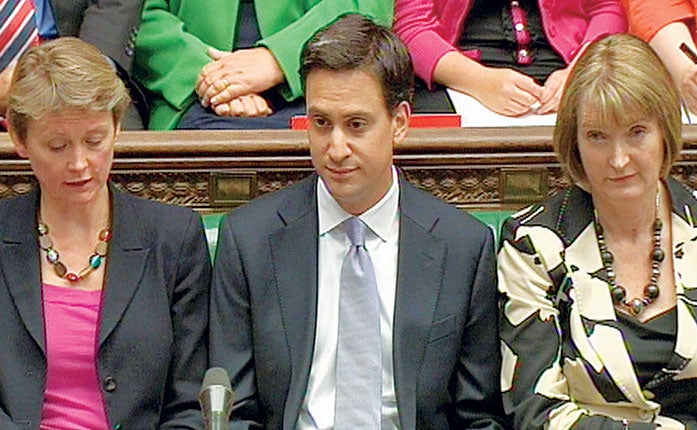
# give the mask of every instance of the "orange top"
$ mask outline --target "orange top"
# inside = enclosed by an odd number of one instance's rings
[[[629,24],[629,32],[641,38],[646,41],[650,41],[660,29],[669,24],[675,22],[691,20],[688,24],[690,28],[694,29],[695,12],[697,11],[697,0],[623,0],[623,5],[627,13]]]

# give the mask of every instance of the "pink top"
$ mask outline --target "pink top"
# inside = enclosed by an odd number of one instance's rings
[[[438,62],[445,53],[457,50],[457,42],[474,0],[396,0],[394,30],[407,46],[413,61],[416,74],[424,80],[430,87],[433,83],[433,73]],[[539,4],[543,27],[549,42],[568,64],[570,63],[583,45],[609,34],[625,32],[627,28],[627,21],[619,0],[540,0]]]
[[[51,429],[104,429],[109,427],[97,370],[97,362],[98,326],[101,307],[101,291],[86,291],[44,284],[43,289],[44,315],[46,334],[47,366],[47,380],[40,428],[44,430]]]

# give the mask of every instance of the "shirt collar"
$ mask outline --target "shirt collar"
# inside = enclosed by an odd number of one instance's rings
[[[398,212],[399,198],[399,183],[396,168],[392,165],[392,183],[385,196],[377,203],[365,212],[358,216],[369,228],[374,233],[383,241],[387,241],[389,238],[390,227],[395,219]],[[353,215],[345,211],[334,198],[329,191],[321,178],[317,182],[318,215],[319,219],[319,232],[321,236],[329,232],[349,218]]]

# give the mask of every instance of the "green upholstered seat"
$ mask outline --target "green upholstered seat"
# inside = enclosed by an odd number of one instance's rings
[[[212,260],[215,256],[218,236],[218,229],[225,217],[226,213],[203,214],[203,220],[210,253]],[[477,210],[469,212],[475,217],[492,228],[496,240],[501,227],[505,219],[513,213],[512,211],[491,211]]]

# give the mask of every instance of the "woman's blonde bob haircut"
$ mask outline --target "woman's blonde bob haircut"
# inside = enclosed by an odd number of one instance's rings
[[[130,102],[130,97],[122,81],[109,61],[97,48],[75,37],[62,37],[31,48],[20,57],[12,78],[9,94],[7,115],[11,130],[22,142],[26,140],[28,121],[32,119],[36,120],[67,109],[75,109],[96,112],[112,112],[115,127],[119,127],[124,114]]]
[[[559,108],[553,138],[554,147],[561,164],[574,182],[582,184],[586,183],[586,175],[582,164],[578,147],[578,123],[581,106],[595,109],[604,123],[618,123],[629,114],[640,115],[657,120],[664,141],[664,157],[661,168],[661,178],[666,178],[682,147],[682,124],[680,106],[680,97],[669,73],[655,52],[642,40],[628,34],[617,34],[605,38],[590,45],[581,56],[572,71],[566,84]]]

